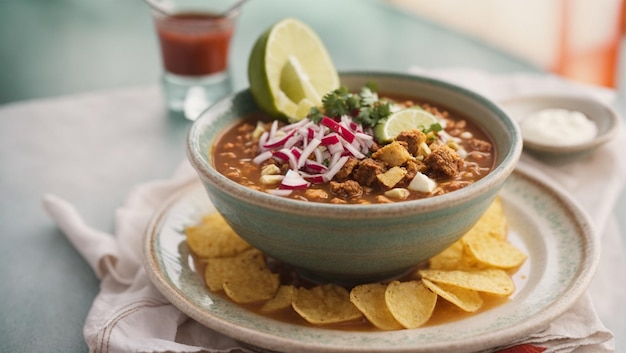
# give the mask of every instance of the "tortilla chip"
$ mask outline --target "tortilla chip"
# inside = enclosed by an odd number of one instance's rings
[[[326,284],[307,289],[302,287],[298,289],[296,298],[292,305],[295,311],[307,321],[313,324],[321,325],[351,321],[356,320],[362,317],[362,313],[350,301],[350,296],[348,291],[343,287],[332,284]]]
[[[185,234],[187,238],[187,243],[191,251],[200,258],[211,258],[233,256],[242,252],[252,247],[236,234],[219,213],[213,213],[203,218],[202,224],[185,228]]]
[[[374,326],[383,330],[396,330],[404,328],[393,316],[387,307],[385,300],[385,293],[387,288],[387,284],[377,283],[373,283],[369,284],[365,284],[354,287],[350,293],[350,300],[365,316]]]
[[[386,289],[385,298],[386,305],[393,316],[403,327],[410,329],[419,327],[426,323],[432,315],[437,301],[437,295],[424,286],[421,281],[410,281],[406,282],[392,281]]]

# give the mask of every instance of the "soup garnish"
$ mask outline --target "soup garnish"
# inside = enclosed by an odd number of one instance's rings
[[[383,203],[423,198],[448,192],[464,187],[480,179],[493,168],[494,152],[488,137],[481,129],[459,114],[428,103],[419,103],[411,99],[387,96],[380,97],[371,85],[362,88],[359,93],[351,93],[343,87],[329,93],[323,97],[323,106],[312,108],[307,117],[293,123],[270,119],[262,113],[254,114],[226,132],[214,146],[214,165],[220,172],[238,183],[276,195],[316,202],[343,203]]]

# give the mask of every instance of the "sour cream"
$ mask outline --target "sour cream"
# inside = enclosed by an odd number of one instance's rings
[[[578,111],[553,108],[555,109],[546,109],[535,112],[525,117],[520,123],[521,130],[524,140],[538,144],[546,145],[563,146],[574,145],[591,141],[597,134],[598,129],[595,123],[589,119],[586,115]]]

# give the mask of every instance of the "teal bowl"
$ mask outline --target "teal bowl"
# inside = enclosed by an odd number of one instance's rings
[[[390,279],[401,275],[415,266],[442,251],[464,235],[478,220],[497,195],[503,184],[516,166],[522,150],[521,134],[515,122],[494,103],[466,89],[434,79],[404,74],[361,72],[349,72],[341,75],[341,83],[351,89],[358,89],[369,82],[376,82],[379,91],[390,94],[420,98],[463,113],[484,128],[494,142],[496,153],[496,163],[492,172],[472,185],[446,194],[424,199],[385,204],[355,205],[341,205],[307,202],[284,198],[250,189],[232,181],[221,174],[214,167],[210,152],[215,140],[230,126],[243,117],[259,109],[247,89],[220,101],[205,111],[193,124],[188,135],[187,144],[188,159],[197,172],[213,204],[237,233],[252,245],[267,254],[296,268],[302,275],[315,280],[349,284]]]

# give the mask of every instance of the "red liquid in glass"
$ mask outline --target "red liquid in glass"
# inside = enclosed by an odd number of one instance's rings
[[[163,63],[166,71],[173,74],[188,76],[203,76],[221,72],[227,69],[229,45],[233,30],[233,19],[207,14],[180,14],[169,17],[158,19],[156,25],[162,53]]]

